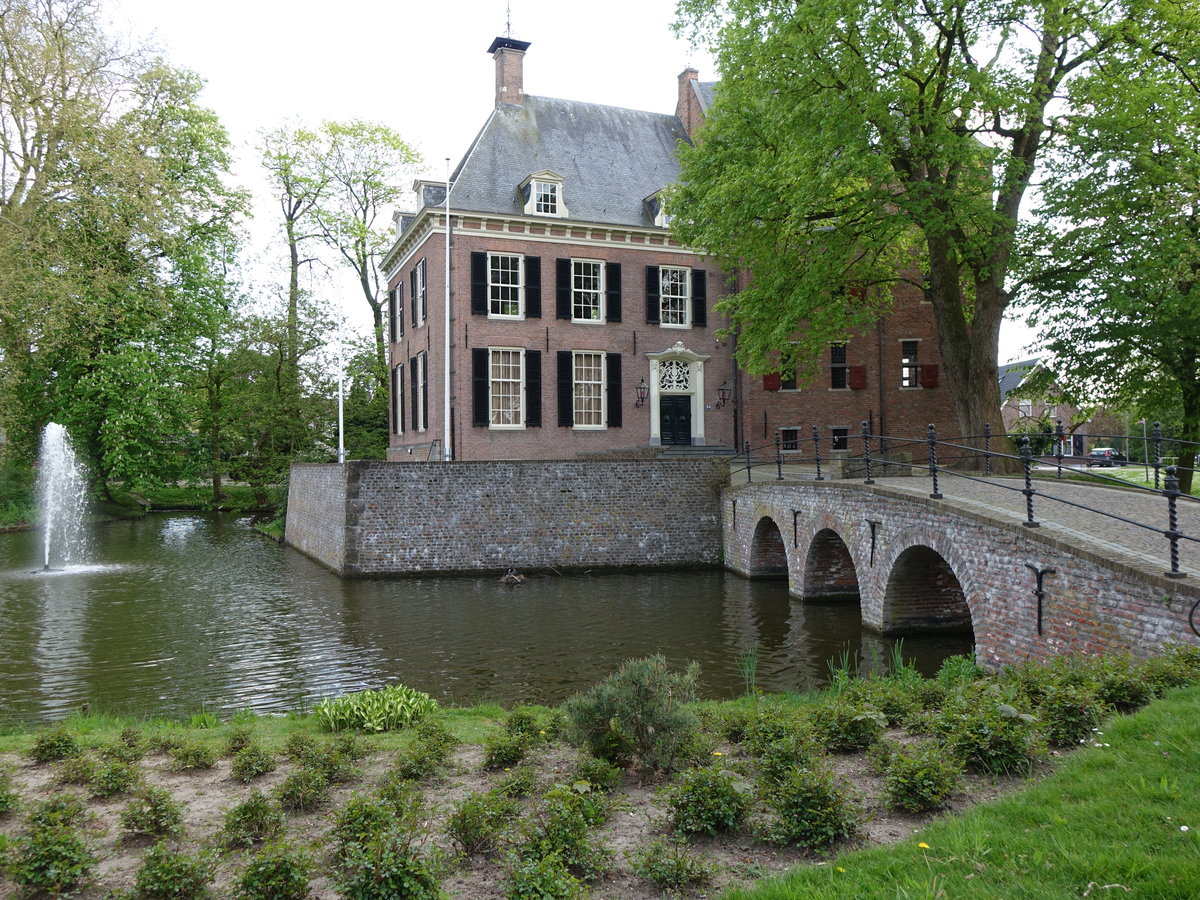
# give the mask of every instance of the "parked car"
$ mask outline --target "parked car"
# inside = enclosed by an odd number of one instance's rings
[[[1099,447],[1092,449],[1089,453],[1087,459],[1087,467],[1096,466],[1105,467],[1122,466],[1128,461],[1123,453],[1113,448]]]

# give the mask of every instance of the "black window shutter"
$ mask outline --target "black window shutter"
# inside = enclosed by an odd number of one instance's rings
[[[605,272],[606,300],[605,319],[609,322],[621,322],[622,318],[621,301],[621,265],[617,263],[607,263]]]
[[[527,256],[524,261],[525,267],[525,318],[541,318],[541,273],[540,258]]]
[[[485,348],[472,348],[472,395],[473,427],[486,427],[490,424],[489,379],[489,350]]]
[[[563,427],[573,427],[574,421],[573,390],[573,355],[571,351],[557,351],[558,426]]]
[[[402,279],[396,286],[396,310],[395,323],[397,335],[396,340],[403,336],[404,332],[404,284]]]
[[[707,276],[706,270],[692,269],[692,322],[693,326],[705,327],[707,323],[706,313],[707,303]]]
[[[414,431],[419,429],[422,424],[419,420],[418,412],[420,408],[419,403],[420,399],[419,394],[419,358],[415,356],[410,359],[410,386],[412,406],[412,423]]]
[[[525,355],[526,422],[527,427],[542,427],[542,368],[541,351],[533,350],[526,350]]]
[[[471,291],[471,315],[488,315],[488,256],[486,252],[472,252],[470,263]]]
[[[397,340],[397,325],[396,320],[397,306],[396,302],[397,288],[392,288],[388,293],[388,329],[389,341],[394,344]]]
[[[392,418],[392,434],[400,434],[402,430],[400,422],[400,413],[399,374],[402,370],[398,367],[391,368],[391,377],[390,382],[392,402],[391,406]]]
[[[429,389],[428,354],[422,354],[421,359],[422,364],[421,403],[422,415],[421,413],[422,423],[425,428],[429,428],[429,416],[428,411]]]
[[[616,428],[622,426],[622,384],[621,353],[607,353],[606,358],[607,414],[607,427]]]
[[[417,290],[417,271],[415,267],[410,273],[410,294],[411,316],[411,323],[414,328],[418,326],[418,319],[420,299]]]
[[[661,316],[660,288],[660,271],[658,266],[646,266],[645,275],[646,297],[646,323],[651,324],[659,324]]]
[[[570,320],[572,316],[571,301],[571,259],[556,259],[556,318]]]
[[[395,370],[397,377],[397,413],[398,433],[403,433],[405,425],[405,408],[404,385],[404,368],[402,364],[396,367]]]
[[[423,257],[419,264],[421,271],[421,321],[428,320],[428,283],[426,261]]]

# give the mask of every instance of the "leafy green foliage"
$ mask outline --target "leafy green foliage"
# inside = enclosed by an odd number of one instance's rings
[[[181,833],[183,829],[183,804],[173,798],[169,791],[155,787],[146,787],[130,800],[120,815],[121,828],[130,835],[163,838]]]
[[[64,725],[59,724],[42,730],[35,734],[33,742],[27,755],[36,763],[45,763],[61,760],[79,755],[82,751],[77,735]]]
[[[257,744],[251,743],[241,747],[234,755],[231,765],[231,776],[236,780],[246,783],[272,771],[276,768],[276,761],[274,755]]]
[[[132,791],[142,782],[142,776],[137,764],[125,762],[121,760],[111,760],[97,766],[90,781],[91,793],[96,797],[110,797]]]
[[[365,795],[355,792],[343,807],[331,816],[332,824],[330,834],[336,844],[333,854],[340,859],[345,859],[378,836],[395,829],[398,825],[396,807],[379,796]]]
[[[13,783],[13,774],[11,768],[4,766],[0,766],[0,817],[4,816],[18,807],[20,800],[20,795]]]
[[[869,704],[857,701],[843,693],[815,707],[811,714],[811,719],[817,733],[827,749],[836,752],[849,752],[863,750],[880,737],[887,725],[887,719],[881,712]]]
[[[884,798],[888,807],[911,813],[922,813],[940,807],[956,788],[963,767],[958,760],[947,756],[939,746],[929,744],[912,747],[897,747],[888,760],[884,774]]]
[[[774,814],[774,818],[767,828],[766,835],[772,842],[798,845],[811,850],[824,850],[839,840],[852,837],[857,831],[860,814],[855,801],[845,789],[837,785],[831,772],[824,767],[794,768],[791,773],[773,786],[766,799]]]
[[[345,862],[336,884],[340,896],[350,900],[375,900],[380,897],[401,897],[413,900],[440,900],[439,882],[435,866],[427,859],[418,854],[407,839],[395,832],[387,832],[375,840],[356,849]]]
[[[687,704],[694,702],[699,666],[693,662],[682,672],[671,672],[664,656],[657,655],[649,658],[628,661],[615,673],[596,686],[571,698],[563,708],[570,722],[569,736],[595,756],[615,763],[630,756],[643,770],[670,772],[685,745],[698,729],[697,717]]]
[[[446,833],[465,854],[475,854],[492,852],[498,849],[503,830],[516,816],[518,811],[517,804],[509,797],[498,791],[471,794],[454,805],[446,824]]]
[[[664,892],[678,893],[688,888],[702,886],[712,881],[718,867],[693,853],[684,844],[659,838],[643,849],[627,854],[634,872],[653,883]]]
[[[589,756],[583,756],[573,769],[573,780],[587,782],[602,791],[612,793],[620,784],[624,775],[623,770],[607,761]]]
[[[26,817],[28,824],[34,829],[56,826],[74,826],[83,822],[87,817],[87,809],[82,799],[77,794],[61,794],[31,805]]]
[[[311,895],[309,887],[314,864],[310,855],[302,850],[284,843],[277,843],[266,846],[252,857],[238,879],[233,897],[237,900],[304,900]]]
[[[330,792],[330,782],[326,774],[317,768],[302,766],[288,775],[278,786],[275,791],[275,798],[283,809],[298,813],[305,813],[324,805],[328,800]]]
[[[1048,744],[1053,747],[1066,747],[1079,744],[1091,735],[1112,711],[1099,702],[1092,687],[1066,684],[1053,687],[1045,695],[1037,707],[1043,734]]]
[[[1028,771],[1030,764],[1042,751],[1034,717],[1003,702],[993,693],[977,690],[943,709],[941,717],[935,722],[934,729],[947,750],[971,768],[988,773],[1005,774]]]
[[[515,734],[505,731],[499,731],[488,735],[484,742],[484,753],[483,766],[490,769],[503,768],[508,768],[516,765],[523,760],[531,745],[531,739],[523,734]]]
[[[733,832],[739,829],[750,809],[750,790],[726,769],[715,767],[688,769],[681,773],[668,791],[668,802],[674,827],[681,834],[704,834],[713,835],[723,832]]]
[[[205,770],[213,768],[216,764],[218,757],[217,751],[209,745],[194,741],[187,741],[171,750],[172,768],[176,771],[188,771]]]
[[[504,884],[504,897],[508,900],[579,900],[588,896],[586,888],[582,882],[568,871],[567,867],[557,854],[551,853],[544,856],[513,856],[507,869]]]
[[[192,900],[206,896],[215,871],[215,862],[211,855],[202,852],[193,854],[177,849],[166,843],[159,843],[147,850],[136,876],[133,893],[138,900]]]
[[[96,864],[96,858],[77,829],[67,824],[49,824],[35,827],[16,841],[14,855],[9,866],[9,875],[16,884],[34,893],[45,893],[57,896],[81,887],[89,878]]]
[[[68,757],[57,766],[56,778],[61,784],[80,785],[86,785],[90,783],[96,771],[97,765],[96,760],[84,753]]]
[[[590,838],[589,830],[605,821],[610,811],[607,799],[591,790],[590,785],[578,783],[574,785],[557,787],[546,793],[535,808],[533,818],[522,825],[519,855],[526,860],[538,860],[553,856],[574,875],[585,880],[596,878],[606,870],[610,855],[607,849]]]
[[[221,838],[222,843],[227,847],[250,847],[276,838],[282,833],[284,826],[284,817],[279,807],[271,802],[261,791],[253,790],[243,801],[226,812]]]
[[[350,729],[372,732],[399,730],[410,726],[438,709],[437,702],[423,692],[399,684],[388,686],[379,690],[366,690],[322,701],[313,710],[322,727],[330,731]]]

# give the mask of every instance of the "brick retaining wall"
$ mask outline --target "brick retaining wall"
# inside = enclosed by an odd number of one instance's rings
[[[395,575],[543,569],[574,569],[718,565],[721,558],[720,490],[728,483],[728,462],[711,459],[643,462],[575,461],[488,461],[433,464],[360,460],[342,465],[300,465],[292,468],[285,537],[288,543],[343,575]]]

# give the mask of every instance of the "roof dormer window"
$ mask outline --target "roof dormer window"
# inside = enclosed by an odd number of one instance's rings
[[[560,217],[567,217],[567,211],[563,198],[563,178],[552,172],[540,172],[529,176],[522,184],[520,189],[524,202],[524,212],[529,215]]]
[[[672,217],[666,210],[666,200],[664,191],[659,191],[644,199],[643,203],[649,218],[651,219],[655,227],[666,228],[670,227]]]

